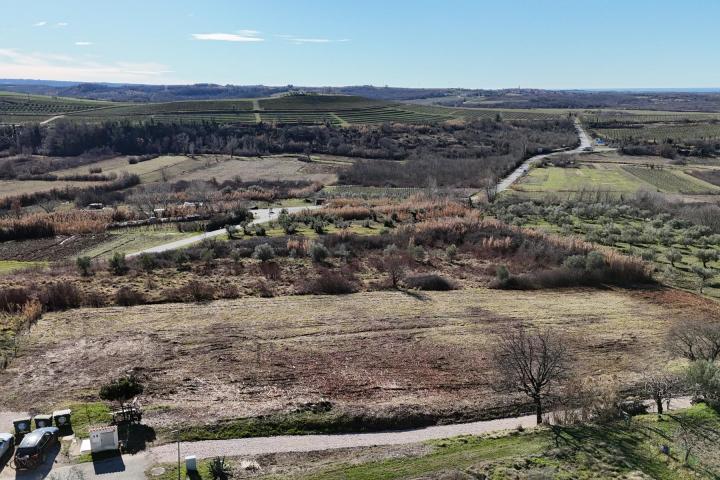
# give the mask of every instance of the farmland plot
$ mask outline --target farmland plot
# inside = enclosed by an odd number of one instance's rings
[[[650,168],[634,166],[623,166],[624,170],[665,192],[670,193],[695,194],[707,194],[720,193],[720,189],[713,185],[676,169],[660,168]]]
[[[149,379],[144,401],[164,407],[151,413],[150,422],[205,421],[282,411],[296,402],[331,400],[337,407],[369,412],[407,409],[447,416],[458,409],[467,415],[513,402],[492,392],[487,362],[496,335],[519,320],[541,327],[557,327],[566,333],[579,362],[577,375],[584,376],[600,370],[632,384],[650,364],[663,364],[669,358],[664,347],[664,333],[674,323],[713,315],[712,305],[691,295],[670,291],[638,293],[622,291],[575,290],[522,292],[480,289],[429,293],[420,298],[399,292],[371,292],[340,296],[295,296],[266,299],[254,298],[198,304],[150,305],[126,308],[83,309],[45,315],[23,342],[16,362],[0,374],[0,404],[17,409],[30,402],[39,406],[84,398],[106,379],[135,368]],[[32,371],[33,382],[25,381]]]

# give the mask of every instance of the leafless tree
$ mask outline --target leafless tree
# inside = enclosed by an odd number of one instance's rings
[[[570,370],[570,355],[559,332],[548,330],[530,334],[522,326],[500,335],[493,357],[494,366],[498,375],[497,384],[500,390],[517,392],[522,393],[532,399],[535,406],[537,423],[542,423],[543,405],[544,401],[552,391],[556,387],[565,379]]]
[[[374,262],[377,269],[387,273],[393,288],[398,288],[399,283],[403,278],[408,267],[411,263],[411,259],[407,252],[400,250],[394,245],[390,245],[384,250],[383,255]]]
[[[489,178],[484,182],[484,188],[486,195],[488,203],[492,203],[496,200],[498,193],[498,177],[493,176]]]
[[[643,390],[647,395],[651,397],[656,404],[658,414],[663,414],[663,402],[669,403],[672,398],[678,393],[681,387],[681,380],[677,375],[667,372],[653,372],[645,374],[643,385]]]
[[[668,340],[672,351],[681,356],[686,358],[691,361],[702,360],[713,362],[720,356],[720,322],[695,321],[674,326],[669,333]]]

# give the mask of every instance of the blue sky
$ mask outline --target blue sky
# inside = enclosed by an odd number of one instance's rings
[[[718,61],[720,1],[611,0],[415,0],[216,0],[196,1],[142,0],[105,1],[97,0],[0,0],[0,78],[35,78],[65,80],[152,83],[193,83],[197,82],[280,85],[349,85],[368,84],[414,87],[537,88],[720,87],[720,65]]]

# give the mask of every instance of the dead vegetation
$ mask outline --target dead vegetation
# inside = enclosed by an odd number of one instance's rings
[[[357,293],[349,296],[283,296],[270,299],[252,298],[197,304],[144,305],[126,308],[83,309],[45,315],[21,342],[18,357],[1,376],[0,404],[19,409],[29,402],[40,405],[87,398],[102,380],[135,368],[148,379],[144,403],[154,406],[151,421],[157,424],[218,419],[292,411],[298,403],[328,400],[336,411],[390,416],[416,414],[458,421],[512,412],[521,399],[497,394],[491,388],[490,361],[495,338],[512,324],[564,330],[570,352],[577,358],[578,376],[616,375],[624,385],[639,381],[648,365],[664,364],[670,355],[663,345],[667,330],[692,318],[708,318],[705,304],[689,294],[662,291],[642,292],[584,290],[512,292],[482,289],[469,289],[446,292],[425,292],[421,297],[398,291]]]

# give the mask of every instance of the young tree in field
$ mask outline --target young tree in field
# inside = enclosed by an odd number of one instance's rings
[[[92,262],[90,257],[84,256],[76,258],[76,264],[81,273],[82,276],[89,276],[91,273],[91,268]]]
[[[703,264],[703,268],[707,268],[707,263],[718,259],[718,254],[716,250],[710,249],[704,249],[697,251],[696,256]]]
[[[663,412],[663,402],[669,403],[672,398],[679,392],[681,385],[681,380],[677,375],[666,372],[657,372],[655,373],[646,373],[643,380],[643,390],[655,403],[657,408],[657,412],[660,416]]]
[[[119,378],[106,384],[102,385],[99,392],[99,396],[102,400],[118,402],[122,408],[127,401],[141,394],[144,390],[144,386],[136,376],[132,375],[128,375]]]
[[[669,249],[666,253],[665,255],[667,259],[671,264],[672,267],[675,267],[675,263],[678,262],[682,261],[682,255],[678,250],[674,249]]]
[[[109,261],[109,268],[112,273],[117,276],[123,275],[129,271],[124,254],[119,252],[115,252]]]
[[[692,271],[697,275],[699,282],[699,293],[703,294],[704,288],[711,279],[714,278],[715,274],[712,270],[697,266],[693,266]]]
[[[697,320],[692,322],[687,322],[674,326],[670,331],[668,338],[670,348],[675,354],[683,357],[692,362],[699,361],[715,362],[720,356],[720,322],[716,321],[712,322],[702,321]]]
[[[378,269],[386,273],[387,273],[393,288],[397,289],[400,282],[404,278],[405,272],[410,262],[409,255],[405,252],[398,249],[396,245],[392,244],[385,248],[382,256],[375,262]]]
[[[532,334],[527,332],[522,326],[500,335],[492,358],[497,375],[497,386],[503,391],[522,393],[531,399],[535,405],[537,424],[542,423],[544,401],[552,391],[556,387],[565,379],[570,370],[570,356],[562,338],[557,332],[548,330]]]
[[[272,246],[268,243],[264,243],[256,246],[253,253],[253,258],[257,259],[264,263],[265,262],[270,260],[275,257],[275,252]]]

